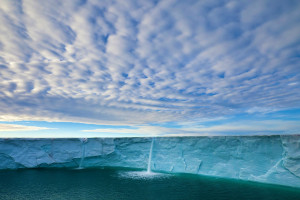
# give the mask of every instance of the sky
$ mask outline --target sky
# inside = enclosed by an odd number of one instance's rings
[[[45,1],[23,0],[1,0],[0,13],[0,137],[97,137],[184,136],[300,134],[300,0],[253,0],[249,1],[231,0],[149,0],[145,1],[127,0],[51,0]]]

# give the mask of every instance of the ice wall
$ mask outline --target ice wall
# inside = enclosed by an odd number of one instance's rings
[[[185,137],[163,138],[155,138],[153,144],[153,148],[151,164],[151,170],[156,171],[189,173],[231,178],[255,181],[300,187],[300,135],[292,136],[280,136],[214,137]],[[0,139],[0,169],[34,168],[43,167],[58,167],[79,168],[109,166],[140,168],[147,169],[149,150],[152,142],[152,138],[90,138],[88,139]]]

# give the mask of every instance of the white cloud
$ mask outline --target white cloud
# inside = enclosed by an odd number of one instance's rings
[[[144,136],[159,136],[164,134],[170,130],[168,128],[152,126],[136,126],[138,127],[126,128],[107,128],[99,129],[87,130],[83,130],[83,132],[92,133],[97,133],[109,135],[114,134],[122,135],[127,136],[127,135]]]
[[[270,134],[271,133],[284,134],[289,133],[289,131],[291,131],[298,134],[300,130],[300,128],[299,121],[290,121],[276,120],[272,120],[254,121],[256,120],[249,121],[245,120],[247,121],[242,121],[229,123],[225,124],[212,126],[208,127],[200,127],[191,129],[189,130],[194,130],[200,132],[207,133],[224,134],[228,133],[233,134],[244,134],[242,133],[251,134],[256,134],[266,132]]]
[[[33,131],[46,130],[51,128],[43,127],[29,126],[13,124],[0,124],[0,132],[15,131]]]
[[[106,136],[110,136],[111,134],[121,136],[143,136],[150,136],[154,137],[159,136],[203,136],[216,135],[220,136],[225,135],[256,135],[289,134],[299,134],[300,128],[299,121],[295,120],[263,120],[259,121],[255,120],[242,120],[240,121],[223,123],[223,124],[207,126],[196,124],[198,123],[182,123],[181,126],[176,128],[172,127],[150,126],[133,126],[130,128],[107,128],[87,130],[82,131],[87,133],[87,136],[92,133],[98,133]]]
[[[254,1],[248,2],[226,1],[187,1],[165,0],[157,2],[151,1],[88,1],[84,2],[71,0],[61,1],[35,2],[28,0],[18,2],[5,0],[0,5],[0,89],[0,115],[2,120],[22,120],[29,119],[114,124],[143,124],[152,122],[179,121],[188,121],[204,117],[220,117],[244,111],[255,113],[258,108],[279,110],[289,108],[300,107],[299,80],[299,60],[297,54],[300,42],[299,15],[299,2],[287,0],[283,3],[279,1]]]

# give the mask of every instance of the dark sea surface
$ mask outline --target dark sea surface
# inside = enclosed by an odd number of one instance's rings
[[[211,177],[182,174],[151,174],[140,171],[135,171],[131,169],[110,168],[108,169],[84,169],[80,170],[60,169],[34,169],[12,170],[4,170],[0,171],[0,200],[32,200],[40,200],[81,199],[92,200],[96,199],[103,200],[128,200],[153,200],[198,200],[202,199],[205,200],[233,199],[244,200],[250,199],[257,200],[265,199],[274,200],[278,199],[295,200],[300,200],[300,189],[288,187],[258,183]]]

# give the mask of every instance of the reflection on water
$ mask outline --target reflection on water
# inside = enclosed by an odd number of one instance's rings
[[[137,179],[164,179],[169,178],[173,175],[171,174],[161,173],[151,172],[153,171],[149,172],[148,173],[148,169],[147,171],[120,171],[118,174],[118,175],[120,178]]]
[[[203,199],[208,200],[212,199],[216,200],[221,199],[242,199],[244,200],[251,199],[255,200],[260,199],[280,200],[284,199],[293,200],[300,200],[300,190],[296,188],[292,188],[265,184],[216,178],[182,174],[175,174],[151,173],[126,169],[86,169],[78,170],[56,169],[25,169],[23,170],[0,170],[0,200],[13,199],[11,200],[50,199],[56,200],[65,199],[75,199],[102,200],[113,199],[136,200],[134,199],[163,200],[195,200]]]

